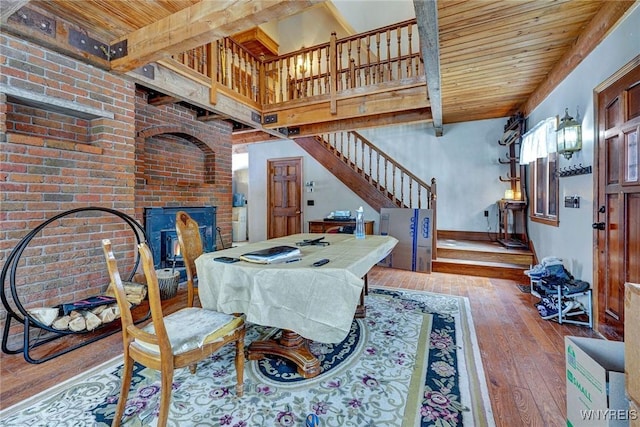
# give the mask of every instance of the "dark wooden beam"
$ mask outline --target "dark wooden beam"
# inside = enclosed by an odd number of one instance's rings
[[[172,96],[164,95],[156,95],[152,96],[149,96],[148,100],[148,104],[155,106],[159,106],[173,104],[180,102],[180,99],[177,98]]]
[[[2,0],[2,7],[0,11],[0,23],[5,24],[10,16],[21,8],[29,3],[29,0]]]
[[[354,96],[337,98],[337,114],[331,114],[330,99],[327,95],[304,102],[290,102],[283,106],[271,109],[264,109],[263,118],[273,117],[273,121],[268,122],[264,127],[274,129],[286,127],[293,127],[330,122],[338,120],[355,119],[376,116],[383,114],[403,112],[409,110],[427,108],[429,104],[425,96],[425,85],[403,88],[399,87],[388,91],[373,93],[362,91]]]
[[[437,4],[437,0],[414,0],[414,5],[420,39],[420,44],[421,54],[423,59],[427,83],[428,98],[431,106],[431,111],[433,119],[433,125],[436,136],[443,136],[443,119],[441,86],[439,34]]]
[[[287,139],[283,136],[276,136],[263,131],[257,130],[255,132],[239,133],[232,133],[232,145],[237,145],[253,143],[257,143],[277,140],[282,139]]]
[[[43,10],[28,2],[20,1],[12,1],[9,8],[5,8],[4,0],[2,0],[1,17],[2,31],[54,51],[105,70],[109,70],[109,63],[102,49],[93,50],[81,48],[72,44],[73,34],[79,35],[87,40],[97,40],[91,32]],[[97,43],[103,48],[109,45],[103,41]],[[87,42],[87,46],[92,44]]]
[[[358,130],[371,128],[423,122],[427,122],[431,120],[431,113],[429,107],[419,109],[366,116],[320,123],[315,123],[301,126],[296,129],[296,137],[312,136],[343,131]]]
[[[604,1],[602,6],[577,39],[571,49],[564,54],[548,74],[547,78],[542,82],[522,105],[519,110],[526,116],[530,114],[599,44],[609,33],[636,1]]]

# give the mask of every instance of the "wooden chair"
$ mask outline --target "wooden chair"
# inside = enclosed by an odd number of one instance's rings
[[[203,245],[198,223],[190,217],[189,213],[179,210],[176,214],[176,231],[181,253],[185,266],[187,278],[187,304],[190,308],[194,306],[194,300],[197,290],[195,283],[197,279],[197,273],[195,265],[195,261],[203,252]]]
[[[112,426],[119,426],[123,415],[132,378],[134,361],[161,372],[161,393],[158,426],[162,427],[166,426],[170,402],[174,369],[189,366],[191,372],[195,373],[196,363],[208,357],[228,343],[235,342],[236,351],[235,364],[237,377],[236,394],[241,397],[243,393],[244,351],[245,327],[243,318],[195,307],[188,307],[163,317],[158,281],[153,262],[152,253],[145,242],[138,245],[144,272],[147,279],[148,293],[152,322],[141,328],[132,323],[132,317],[110,241],[106,238],[102,243],[112,285],[115,289],[117,300],[121,315],[124,350],[124,368],[120,395]]]

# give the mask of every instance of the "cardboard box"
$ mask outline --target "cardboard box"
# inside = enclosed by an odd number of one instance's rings
[[[630,422],[629,427],[640,427],[640,404],[633,401],[630,401]]]
[[[426,209],[382,208],[380,212],[380,234],[394,236],[399,242],[391,253],[378,264],[382,266],[414,271],[430,273],[432,261],[432,210]]]
[[[629,402],[625,395],[624,352],[625,343],[583,337],[565,336],[566,371],[567,419],[567,427],[616,427],[629,426],[629,421],[631,414],[629,410]]]
[[[640,403],[640,334],[637,329],[640,324],[640,284],[630,283],[625,283],[625,301],[624,314],[625,318],[624,322],[625,362],[627,392],[630,399]]]

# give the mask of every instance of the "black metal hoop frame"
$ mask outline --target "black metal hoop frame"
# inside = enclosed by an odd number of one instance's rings
[[[37,364],[47,361],[110,335],[119,331],[121,328],[112,327],[101,333],[94,331],[62,331],[43,324],[31,316],[21,303],[16,288],[16,274],[20,257],[33,238],[51,223],[60,219],[77,213],[95,211],[108,213],[116,216],[123,220],[132,230],[138,244],[147,241],[146,234],[143,227],[132,217],[120,211],[102,207],[82,207],[62,212],[47,220],[31,231],[16,245],[8,257],[0,274],[0,299],[7,312],[2,339],[2,351],[7,354],[16,354],[22,352],[26,361],[30,363]],[[90,338],[85,341],[68,347],[39,359],[35,359],[30,356],[29,350],[70,334],[93,334]],[[7,343],[11,324],[13,320],[23,323],[24,328],[23,335],[23,347],[16,349],[9,349]],[[55,335],[41,339],[30,345],[30,327],[35,327],[52,333]],[[12,301],[19,313],[17,313],[9,302],[5,290],[5,283],[8,274],[10,286]],[[135,262],[127,280],[132,279],[140,263],[139,252],[135,250]],[[142,322],[148,319],[150,315],[150,309],[143,318],[139,319],[136,323]]]

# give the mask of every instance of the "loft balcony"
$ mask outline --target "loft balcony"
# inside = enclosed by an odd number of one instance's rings
[[[334,34],[329,35],[326,43],[305,48],[279,56],[259,57],[231,38],[226,38],[173,56],[158,63],[209,88],[209,101],[215,108],[221,98],[240,104],[250,110],[252,124],[270,133],[275,132],[286,135],[306,136],[335,131],[431,120],[431,114],[423,65],[421,58],[416,20],[415,19],[340,39]]]

